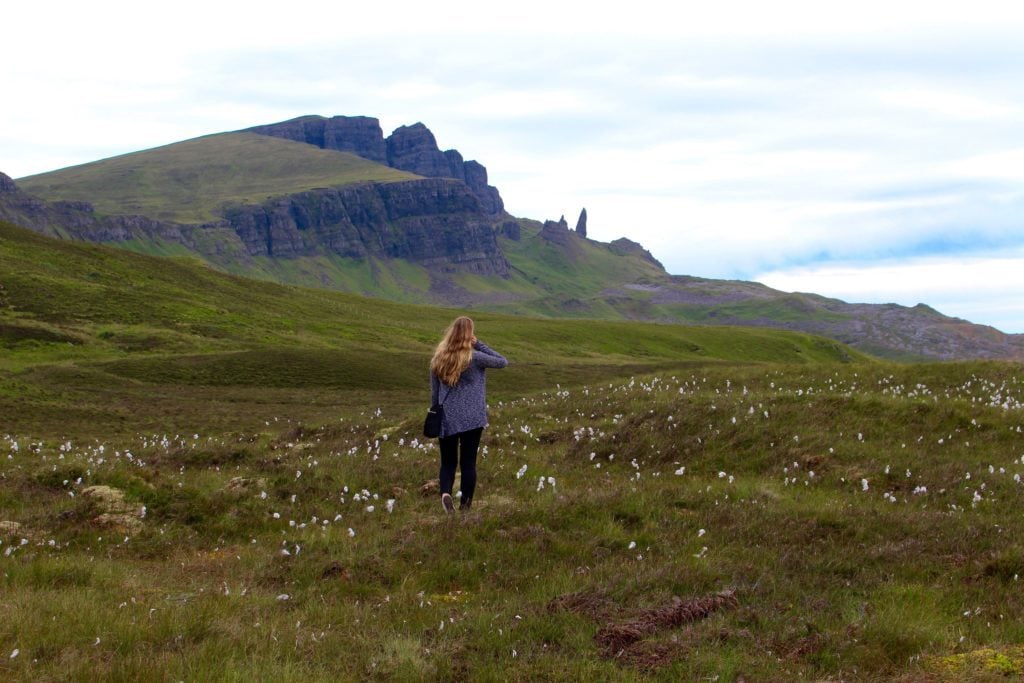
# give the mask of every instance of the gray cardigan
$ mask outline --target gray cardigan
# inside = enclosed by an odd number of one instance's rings
[[[507,359],[479,340],[474,345],[471,361],[454,386],[450,386],[441,382],[437,376],[431,373],[431,404],[443,402],[444,418],[442,423],[441,438],[487,426],[486,383],[485,368],[505,368],[508,364]]]

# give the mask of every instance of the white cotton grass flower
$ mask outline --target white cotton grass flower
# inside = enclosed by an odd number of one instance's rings
[[[637,545],[636,541],[630,541],[629,546],[628,544],[628,549],[631,550],[636,549]]]
[[[389,514],[393,512],[394,507],[396,500],[394,499],[388,499],[386,502],[386,510]]]

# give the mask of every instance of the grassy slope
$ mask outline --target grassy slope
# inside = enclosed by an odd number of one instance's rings
[[[5,224],[0,227],[0,272],[4,272],[0,328],[0,342],[9,349],[0,358],[0,405],[12,430],[50,429],[45,416],[57,416],[68,434],[112,429],[133,411],[143,423],[158,429],[177,409],[191,421],[228,419],[191,400],[191,392],[259,403],[264,387],[287,404],[294,392],[315,388],[326,402],[361,401],[367,387],[388,393],[396,403],[421,402],[426,359],[452,314],[452,310],[412,306],[319,290],[308,290],[228,276],[186,259],[162,259],[94,245],[53,240]],[[814,337],[767,330],[667,326],[606,321],[560,321],[475,313],[482,336],[513,358],[521,370],[494,384],[498,395],[514,395],[556,381],[575,383],[694,361],[827,362],[860,356],[830,341]],[[169,407],[149,405],[142,396],[163,392]],[[318,405],[291,407],[310,414],[329,409]]]
[[[262,201],[268,197],[357,182],[386,182],[414,179],[418,176],[384,166],[347,153],[321,149],[302,143],[250,133],[222,133],[203,137],[20,179],[16,182],[25,191],[51,201],[58,199],[88,201],[102,214],[140,214],[160,219],[182,222],[206,222],[217,218],[217,209],[227,203],[249,203]]]

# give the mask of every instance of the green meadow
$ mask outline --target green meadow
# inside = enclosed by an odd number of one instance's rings
[[[474,314],[479,335],[511,360],[508,369],[488,373],[491,425],[484,433],[474,511],[446,517],[436,498],[437,448],[420,435],[430,352],[455,312],[235,278],[186,259],[162,258],[47,238],[0,224],[0,677],[6,680],[625,680],[1003,680],[1024,674],[1024,521],[1018,513],[1024,500],[1024,372],[1010,363],[892,364],[874,360],[828,339],[771,330]]]

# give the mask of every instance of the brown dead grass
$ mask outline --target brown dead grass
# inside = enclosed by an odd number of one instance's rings
[[[661,630],[677,627],[704,619],[718,610],[736,607],[739,603],[732,591],[727,591],[718,594],[684,601],[675,597],[671,606],[644,610],[630,620],[608,625],[599,629],[595,637],[604,657],[614,657],[632,645]]]

